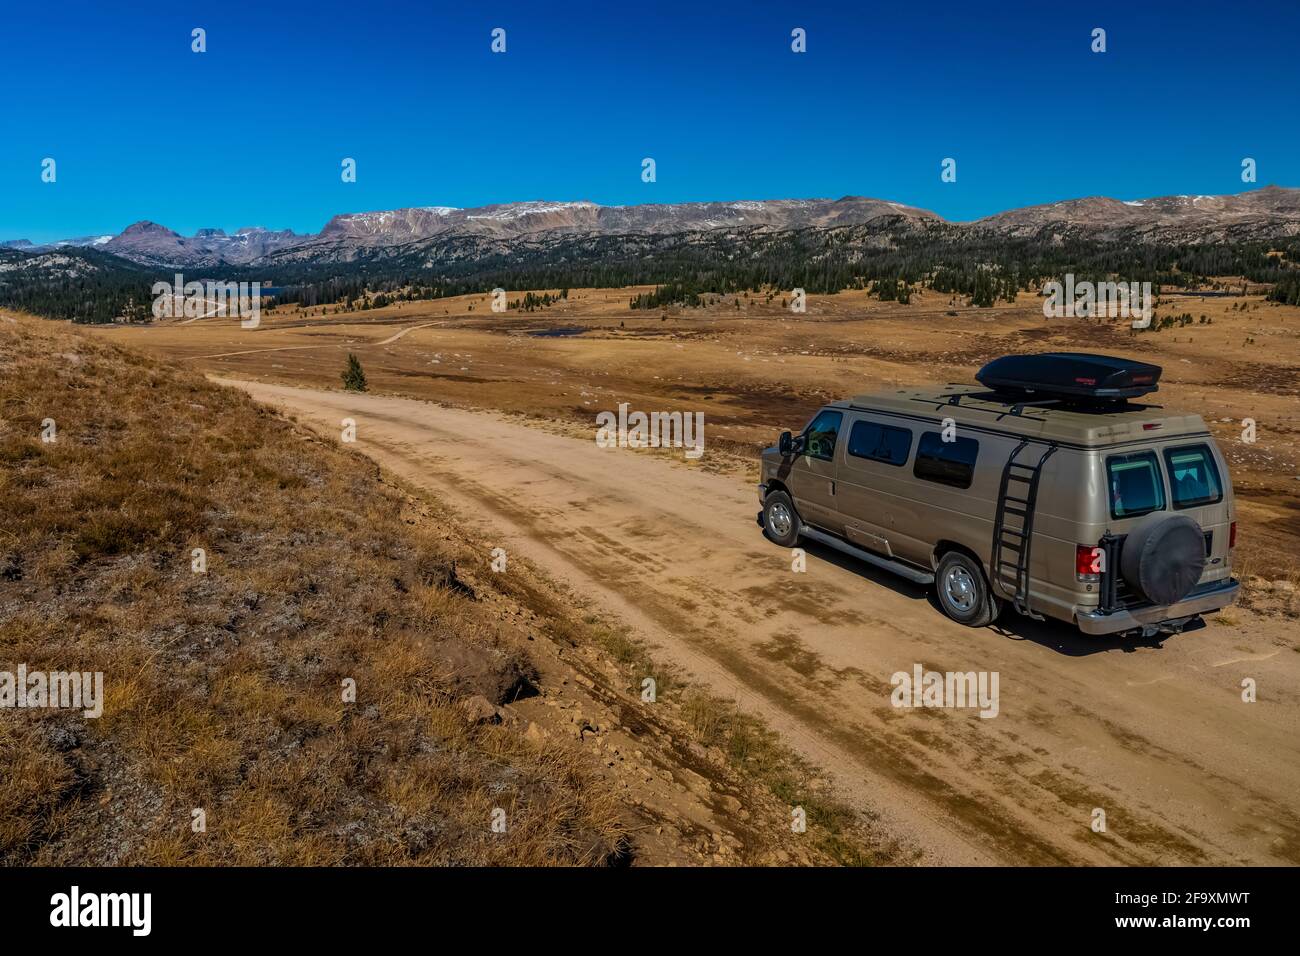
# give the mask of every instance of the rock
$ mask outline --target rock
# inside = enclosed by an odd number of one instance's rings
[[[524,736],[535,743],[542,743],[549,735],[540,725],[530,720]]]
[[[59,725],[46,725],[44,732],[46,740],[56,751],[67,752],[80,746],[81,742],[79,735],[73,730]]]
[[[21,562],[18,556],[13,554],[0,555],[0,578],[12,581],[22,580],[22,569]]]
[[[476,724],[489,723],[501,723],[501,718],[495,705],[484,696],[476,694],[460,701],[460,705],[472,722]]]
[[[436,642],[429,650],[435,662],[447,675],[456,689],[467,695],[480,694],[494,704],[502,704],[535,695],[537,675],[514,658],[496,649],[452,640]]]
[[[701,797],[708,797],[712,789],[710,784],[704,777],[684,767],[679,769],[678,775],[686,787],[692,792]]]

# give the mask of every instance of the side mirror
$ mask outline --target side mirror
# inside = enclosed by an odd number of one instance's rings
[[[785,456],[791,454],[793,450],[793,439],[790,431],[783,431],[780,435],[778,445],[778,449],[781,455]]]

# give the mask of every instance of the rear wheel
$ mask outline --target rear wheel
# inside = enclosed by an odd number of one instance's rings
[[[769,539],[783,547],[794,547],[798,540],[801,523],[790,498],[784,491],[774,491],[767,495],[764,501],[764,528]]]
[[[937,569],[935,583],[938,600],[945,613],[956,622],[973,627],[982,627],[994,622],[1002,608],[999,600],[994,597],[981,569],[976,561],[964,553],[952,551],[943,556]]]

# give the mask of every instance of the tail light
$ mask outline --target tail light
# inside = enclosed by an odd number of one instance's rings
[[[1237,533],[1237,522],[1233,521],[1230,525],[1229,549],[1235,548]]]
[[[1098,582],[1100,578],[1100,573],[1104,568],[1104,553],[1100,547],[1093,545],[1077,544],[1076,549],[1076,579],[1081,582]]]

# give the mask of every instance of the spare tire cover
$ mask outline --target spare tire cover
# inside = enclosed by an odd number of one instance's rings
[[[1156,604],[1165,605],[1176,603],[1188,595],[1200,579],[1206,563],[1204,534],[1199,525],[1188,516],[1156,512],[1142,519],[1128,535],[1124,542],[1120,558],[1120,571],[1130,586]]]

